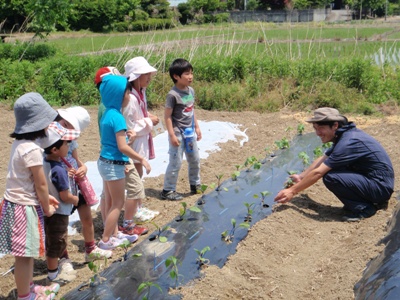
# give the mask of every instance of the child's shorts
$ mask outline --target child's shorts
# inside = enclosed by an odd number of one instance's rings
[[[22,205],[11,202],[3,198],[0,208],[0,253],[13,255],[19,257],[37,257],[45,255],[45,237],[43,215],[41,207],[32,205]]]
[[[97,162],[98,170],[101,176],[104,181],[113,181],[123,179],[125,178],[125,169],[126,165],[123,165],[108,163],[99,159]]]
[[[126,174],[126,185],[127,199],[143,199],[145,198],[145,194],[144,187],[142,180],[140,177],[134,164],[128,164],[130,165],[126,165],[126,167],[128,171]]]
[[[62,256],[67,247],[68,226],[69,220],[69,216],[67,215],[54,214],[53,216],[49,217],[44,217],[45,228],[46,238],[46,256],[53,258],[58,258]]]

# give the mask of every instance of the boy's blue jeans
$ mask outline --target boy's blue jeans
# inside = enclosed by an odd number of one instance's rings
[[[180,146],[176,147],[169,143],[169,162],[168,166],[166,170],[164,181],[164,185],[163,189],[167,191],[176,191],[176,186],[180,169],[182,165],[183,157],[184,152],[188,163],[188,173],[189,181],[190,185],[200,185],[200,163],[199,150],[198,150],[196,138],[193,139],[193,150],[190,154],[186,150],[184,141],[181,134],[177,135],[177,137],[180,142]]]

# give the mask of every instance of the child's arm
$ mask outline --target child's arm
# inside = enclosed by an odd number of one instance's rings
[[[41,206],[45,216],[49,217],[53,215],[55,211],[58,206],[58,202],[53,196],[49,195],[48,191],[48,187],[42,164],[37,166],[35,166],[28,168],[31,170],[33,177],[36,193]]]
[[[129,146],[126,141],[126,136],[125,131],[122,130],[116,133],[116,138],[119,151],[129,157],[133,160],[137,160],[138,161],[144,166],[146,170],[146,174],[149,174],[151,170],[151,166],[150,165],[145,158],[140,155]]]
[[[158,118],[149,114],[148,117],[143,117],[142,110],[135,96],[131,94],[129,104],[121,110],[126,121],[126,126],[127,124],[128,129],[135,131],[138,137],[147,135],[151,132],[153,128],[154,122],[158,122]]]
[[[194,116],[194,122],[195,130],[197,137],[197,141],[200,141],[202,137],[202,135],[197,119],[195,115]]]
[[[60,198],[63,202],[72,204],[77,207],[79,200],[78,196],[75,196],[71,194],[69,190],[64,190],[66,191],[61,191],[59,192]]]
[[[172,120],[172,113],[173,109],[171,108],[165,108],[164,116],[165,120],[165,124],[168,132],[169,138],[170,141],[173,146],[177,147],[181,144],[175,134],[173,127]]]
[[[78,167],[78,168],[75,173],[75,176],[79,179],[83,178],[85,176],[87,172],[87,168],[85,164],[84,164],[79,160],[78,155],[77,149],[74,149],[72,152],[72,157],[76,160]]]
[[[148,112],[148,116],[151,120],[153,124],[153,126],[157,125],[159,122],[159,118],[155,115],[152,114]]]

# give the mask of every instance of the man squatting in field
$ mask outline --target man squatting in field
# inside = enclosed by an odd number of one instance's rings
[[[386,207],[394,188],[394,171],[389,156],[381,145],[372,137],[356,127],[353,122],[349,122],[345,116],[340,115],[339,111],[333,108],[324,107],[316,109],[312,118],[305,121],[312,124],[317,135],[323,143],[333,142],[332,147],[327,150],[323,156],[317,159],[304,171],[300,174],[290,175],[295,184],[289,188],[280,191],[273,201],[284,203],[290,201],[296,194],[312,185],[322,177],[325,185],[344,205],[344,210],[348,213],[343,217],[344,221],[356,221],[373,216],[378,209]]]

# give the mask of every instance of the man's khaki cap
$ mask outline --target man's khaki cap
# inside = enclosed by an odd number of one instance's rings
[[[310,123],[323,122],[335,121],[347,123],[347,119],[345,116],[341,115],[337,109],[326,107],[322,107],[324,108],[319,108],[314,111],[314,115],[315,116],[305,121]]]

